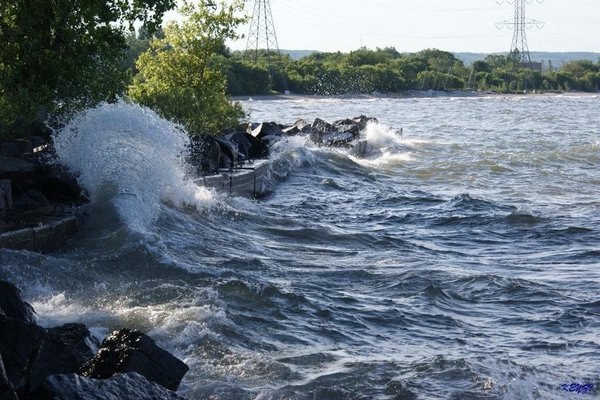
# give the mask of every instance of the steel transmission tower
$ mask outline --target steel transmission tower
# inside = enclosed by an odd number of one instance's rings
[[[246,49],[247,53],[253,60],[256,64],[259,54],[259,50],[265,49],[268,60],[272,52],[280,54],[274,23],[271,10],[270,0],[255,0],[253,9],[252,20],[250,25]]]
[[[529,49],[526,32],[529,29],[535,26],[539,29],[543,28],[544,24],[543,22],[526,18],[526,6],[534,1],[532,0],[504,0],[502,1],[498,1],[498,4],[508,3],[509,4],[514,5],[514,20],[507,20],[497,23],[496,25],[498,29],[507,28],[513,29],[514,32],[511,47],[511,53],[518,55],[518,59],[516,60],[522,64],[532,64]],[[537,0],[538,3],[542,3],[545,0]]]

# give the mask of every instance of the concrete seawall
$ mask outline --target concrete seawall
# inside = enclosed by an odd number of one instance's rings
[[[76,233],[79,227],[79,220],[75,215],[61,217],[46,217],[41,220],[38,225],[11,230],[0,233],[0,248],[5,248],[17,250],[26,250],[38,252],[48,252],[57,250],[65,241]]]

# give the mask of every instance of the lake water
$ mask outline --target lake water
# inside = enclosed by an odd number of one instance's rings
[[[179,153],[185,144],[185,133],[145,109],[121,103],[86,112],[58,134],[57,147],[62,160],[79,173],[81,182],[92,198],[81,233],[58,253],[47,255],[0,250],[0,276],[20,286],[46,326],[82,320],[101,338],[111,329],[126,326],[142,329],[191,366],[179,391],[191,399],[552,399],[589,397],[560,390],[562,384],[593,384],[595,397],[600,383],[600,96],[492,96],[470,97],[254,100],[242,102],[254,121],[294,122],[297,118],[334,120],[366,114],[380,119],[363,133],[371,145],[365,158],[354,158],[345,151],[318,148],[300,137],[279,141],[273,151],[268,196],[259,200],[228,197],[198,187],[187,181]]]

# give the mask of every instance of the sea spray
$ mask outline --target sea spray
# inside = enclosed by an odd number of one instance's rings
[[[162,203],[166,201],[178,206],[205,207],[215,201],[212,192],[196,185],[186,178],[183,156],[189,139],[183,128],[164,119],[150,109],[122,101],[112,104],[103,103],[96,107],[80,112],[63,128],[55,132],[54,139],[58,161],[66,166],[77,175],[79,184],[86,192],[92,202],[108,199],[115,207],[129,229],[142,233],[147,232],[149,225],[159,216]]]

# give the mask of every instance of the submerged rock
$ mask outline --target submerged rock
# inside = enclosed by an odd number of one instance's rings
[[[106,338],[96,356],[85,364],[79,372],[83,375],[91,378],[106,379],[117,373],[136,372],[142,375],[151,381],[159,384],[170,390],[177,390],[182,378],[189,369],[187,365],[166,351],[157,346],[155,342],[146,335],[136,330],[123,329],[114,332]]]
[[[75,374],[63,375],[54,375],[47,378],[39,390],[35,392],[35,399],[40,400],[148,400],[184,400],[179,395],[155,383],[150,382],[143,376],[134,372],[123,374],[117,374],[105,380],[83,377]]]

